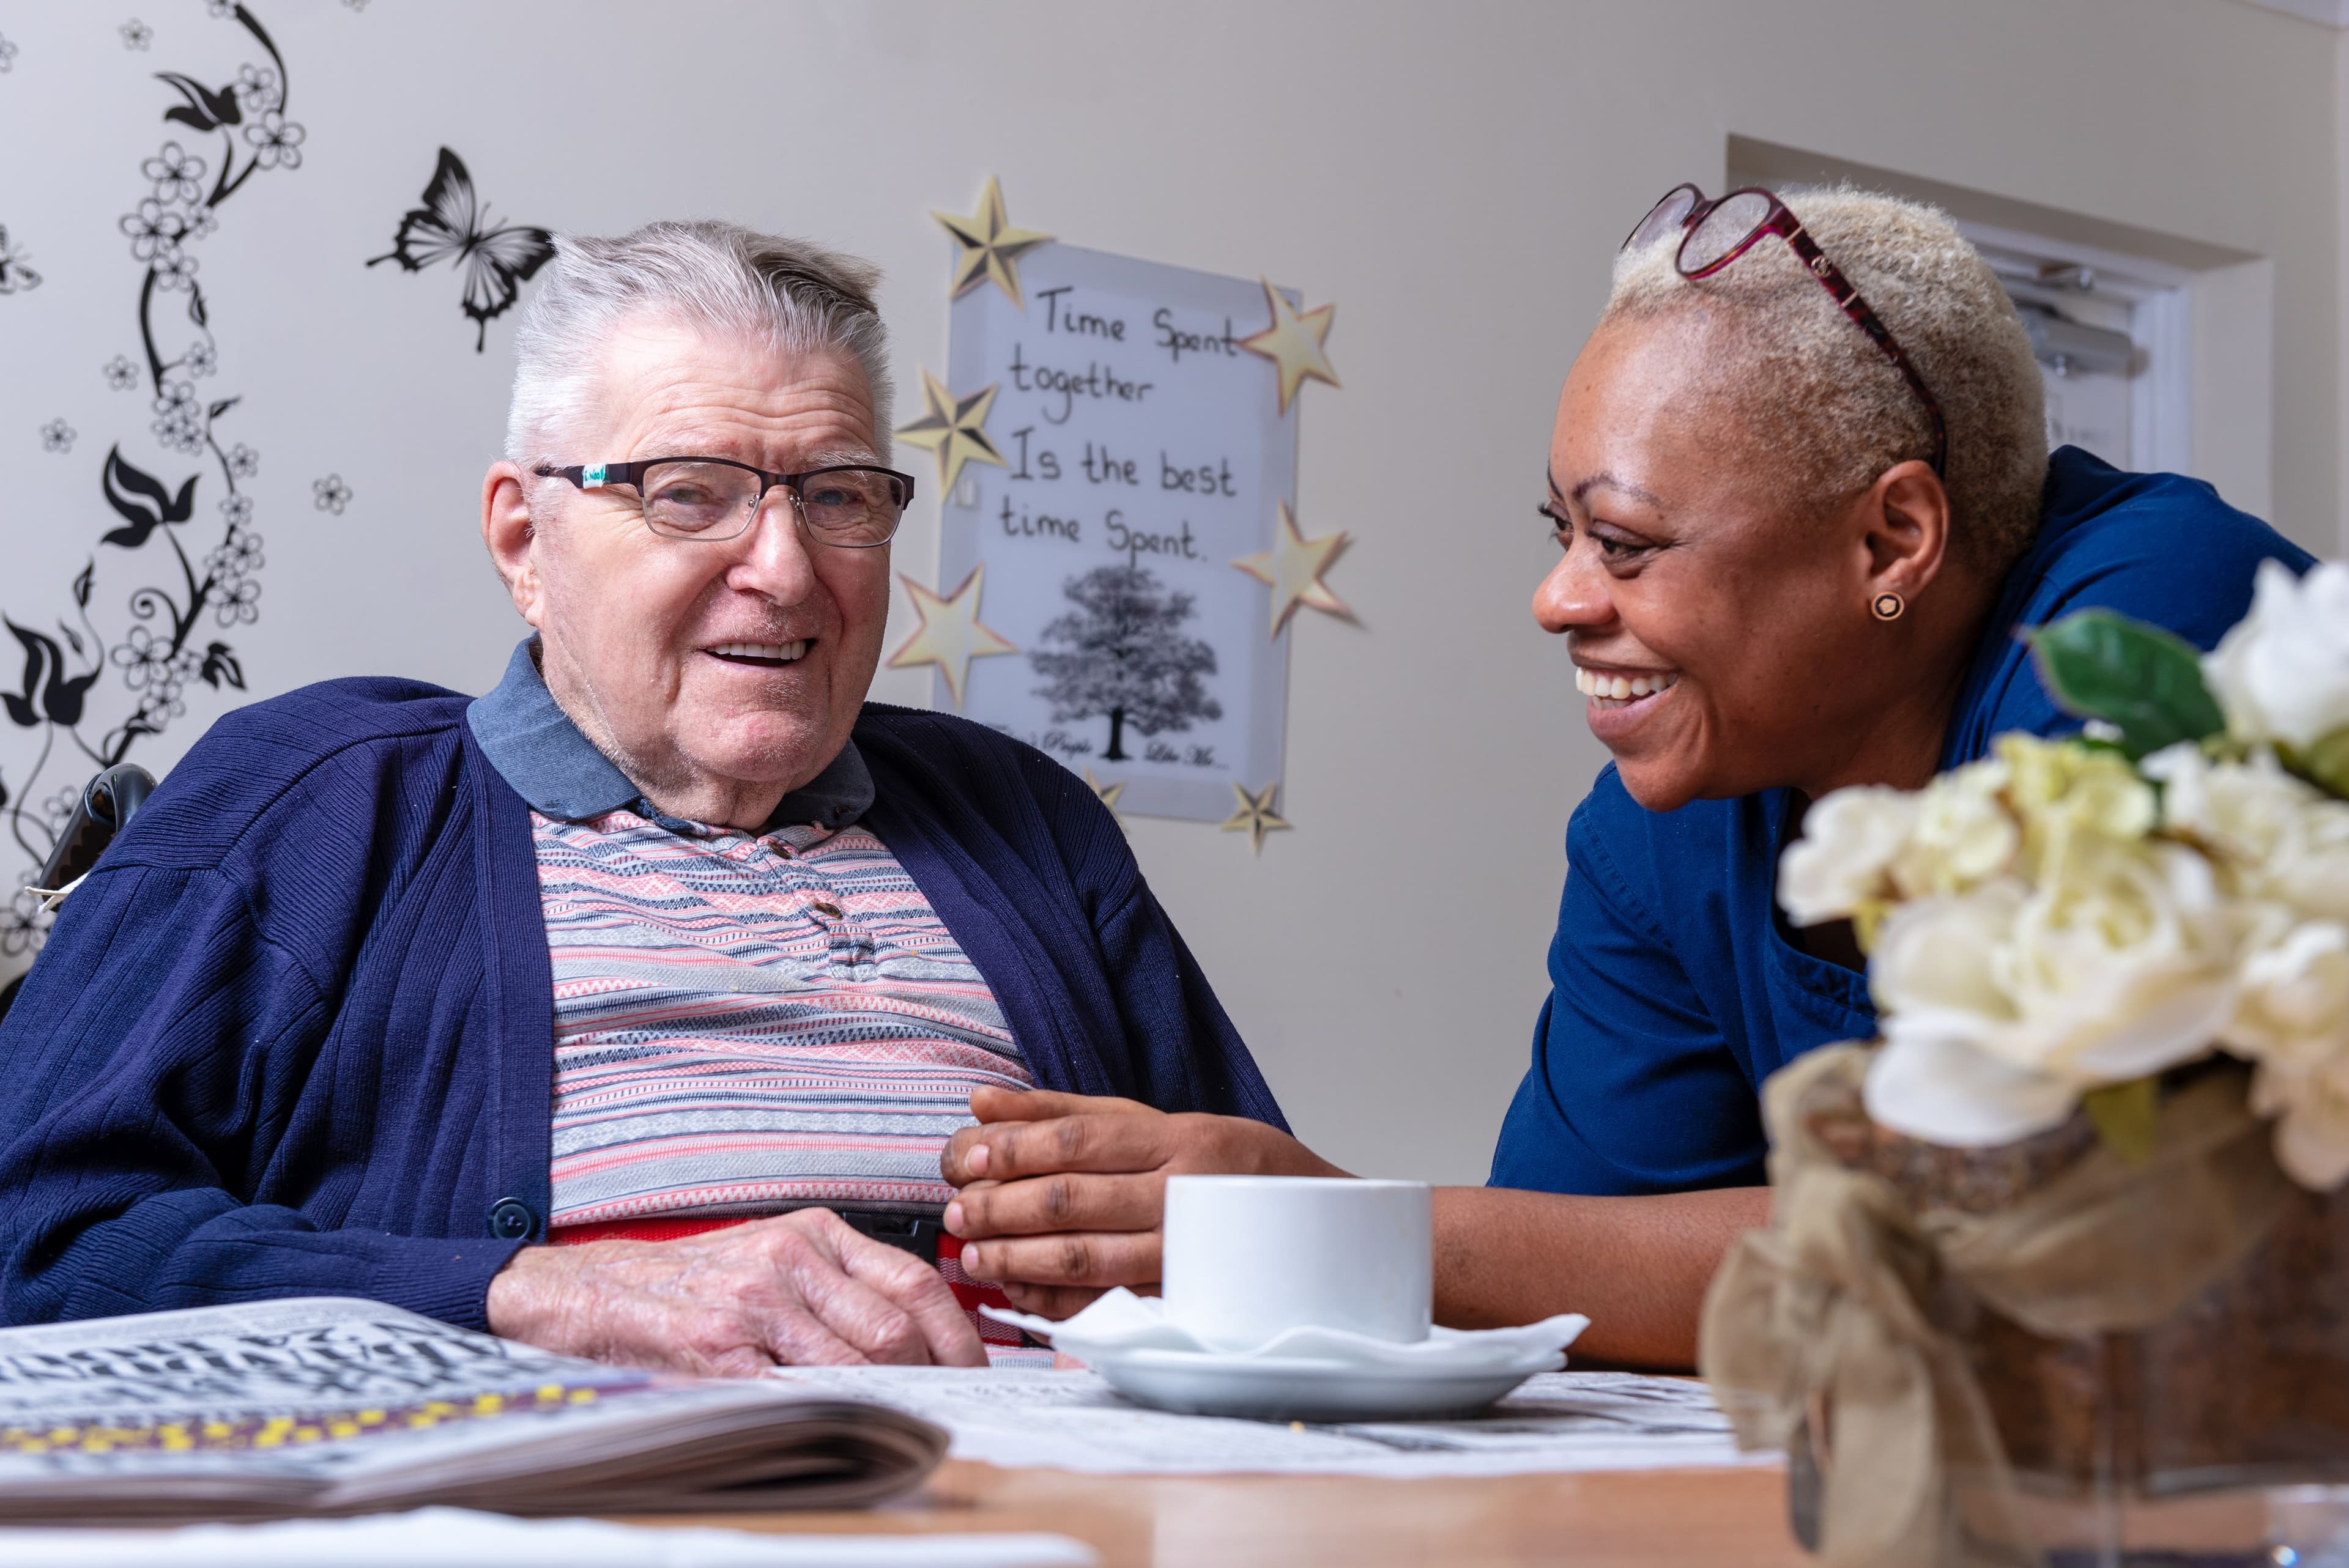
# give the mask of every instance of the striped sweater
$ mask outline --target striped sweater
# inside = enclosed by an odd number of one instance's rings
[[[649,1218],[772,1212],[810,1203],[935,1212],[952,1194],[937,1170],[942,1141],[968,1119],[968,1096],[979,1086],[1027,1088],[1033,1082],[993,993],[898,860],[869,829],[792,825],[756,834],[647,818],[623,808],[574,823],[532,813],[554,991],[555,1039],[552,1224],[562,1228]]]

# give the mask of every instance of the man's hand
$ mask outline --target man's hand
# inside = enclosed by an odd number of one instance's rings
[[[1268,1174],[1340,1177],[1347,1176],[1283,1131],[1247,1119],[1201,1114],[1167,1114],[1127,1099],[982,1088],[970,1100],[978,1126],[961,1130],[949,1140],[940,1162],[945,1179],[962,1190],[945,1212],[946,1228],[966,1241],[960,1264],[971,1277],[999,1282],[1016,1305],[1049,1316],[1066,1317],[1112,1286],[1154,1288],[1159,1277],[1164,1181],[1175,1174]]]
[[[486,1302],[490,1328],[502,1336],[599,1360],[714,1376],[753,1376],[774,1365],[882,1363],[984,1366],[987,1359],[974,1328],[933,1265],[856,1232],[829,1210],[811,1209],[668,1242],[610,1241],[523,1249],[492,1279]]]

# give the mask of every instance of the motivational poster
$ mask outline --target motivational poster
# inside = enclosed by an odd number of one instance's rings
[[[1262,792],[1282,777],[1288,635],[1267,564],[1294,527],[1299,407],[1282,365],[1245,342],[1281,318],[1296,323],[1293,294],[1274,305],[1269,284],[1048,242],[1018,258],[1019,290],[978,286],[953,302],[947,385],[926,387],[934,429],[958,423],[965,435],[943,504],[939,596],[959,593],[970,635],[958,691],[951,663],[937,669],[936,703],[1038,747],[1115,795],[1119,810],[1216,822],[1232,813],[1236,791]]]

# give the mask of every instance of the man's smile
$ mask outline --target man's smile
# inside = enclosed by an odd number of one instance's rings
[[[756,668],[778,668],[802,660],[813,643],[813,639],[803,638],[787,642],[730,641],[705,647],[702,652],[728,664]]]

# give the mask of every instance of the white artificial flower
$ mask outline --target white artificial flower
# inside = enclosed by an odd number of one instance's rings
[[[2230,734],[2242,742],[2281,741],[2302,751],[2333,732],[2349,727],[2349,564],[2326,562],[2299,578],[2279,562],[2268,559],[2258,567],[2252,609],[2202,662],[2206,679],[2226,716]]]
[[[2005,759],[1994,758],[1958,768],[1933,779],[1920,796],[1920,807],[1909,834],[1888,870],[1900,897],[1909,899],[1961,892],[2010,870],[2022,841],[2021,827],[2000,799],[2012,776]]]
[[[2243,993],[2240,1010],[2229,1031],[2229,1043],[2261,1059],[2277,1059],[2304,1068],[2349,1059],[2349,925],[2327,921],[2308,921],[2293,924],[2276,939],[2259,944],[2246,957],[2242,965]]]
[[[2331,921],[2308,921],[2291,926],[2278,940],[2258,946],[2242,964],[2242,998],[2227,1031],[2227,1046],[2259,1064],[2251,1095],[2254,1111],[2278,1118],[2275,1146],[2278,1161],[2295,1181],[2313,1190],[2332,1190],[2349,1178],[2349,926]]]
[[[1992,955],[2000,983],[2015,1002],[2016,1026],[1986,1037],[1985,1047],[2013,1062],[2073,1078],[2085,1086],[2124,1081],[2174,1067],[2208,1050],[2233,1008],[2241,911],[2220,891],[2207,859],[2182,845],[2151,842],[2134,853],[2112,850],[2071,857],[2060,876],[2033,888],[2016,915],[2012,937]]]
[[[2270,750],[2259,747],[2243,762],[2212,761],[2191,744],[2180,744],[2145,758],[2143,770],[2162,782],[2163,830],[2189,841],[2210,853],[2229,892],[2282,903],[2302,916],[2349,922],[2349,802],[2337,800],[2284,770]]]
[[[1887,917],[1870,957],[1870,979],[1888,1045],[1869,1074],[1868,1110],[1881,1124],[1930,1141],[1965,1146],[2007,1141],[2060,1123],[2082,1090],[2155,1074],[2207,1052],[2235,1009],[2242,912],[2219,890],[2203,856],[2179,844],[2103,841],[2076,842],[2043,886],[2003,876],[1965,892],[1904,903]]]
[[[2133,850],[2158,823],[2157,793],[2120,754],[2067,740],[2046,740],[2015,732],[1997,738],[1997,756],[2010,769],[2004,800],[2023,825],[2023,871],[2040,883],[2064,876],[2067,861],[2076,854],[2096,855],[2115,845]]]
[[[1777,898],[1795,926],[1807,926],[1850,916],[1887,893],[1888,867],[1903,845],[1921,810],[1919,796],[1885,786],[1857,786],[1832,790],[1814,803],[1805,818],[1803,836],[1785,851],[1780,864]]]
[[[1994,1031],[2013,1026],[2018,1016],[2014,999],[2000,981],[1996,954],[2010,944],[2031,890],[2018,879],[2003,878],[1965,893],[1921,900],[1901,905],[1887,916],[1869,957],[1868,978],[1888,1040],[1900,1035],[1921,1038],[1961,1040],[1977,1047]]]
[[[1962,894],[1927,899],[1904,905],[1888,916],[1870,957],[1870,985],[1883,1016],[1884,1047],[1872,1060],[1863,1087],[1869,1117],[1883,1127],[1933,1142],[1960,1148],[2008,1143],[2058,1124],[2070,1115],[2078,1089],[2065,1079],[2005,1059],[1984,1047],[1989,1035],[2016,1025],[2015,1004],[1998,981],[1995,954],[2009,942],[2030,890],[2010,877]]]
[[[2311,1191],[2332,1191],[2349,1180],[2349,1076],[2338,1070],[2287,1077],[2263,1065],[2254,1080],[2252,1106],[2256,1113],[2277,1117],[2273,1148],[2278,1163],[2296,1183]]]
[[[2073,1113],[2079,1089],[2065,1079],[2012,1066],[1967,1044],[1913,1033],[1892,1034],[1871,1060],[1862,1091],[1868,1115],[1879,1125],[1941,1146],[1982,1149],[2013,1142],[2062,1124]]]

